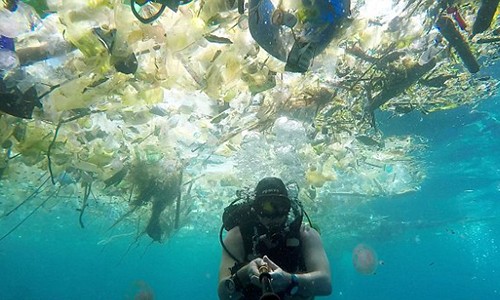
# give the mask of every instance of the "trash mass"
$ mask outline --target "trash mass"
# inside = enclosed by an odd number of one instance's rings
[[[245,186],[253,186],[263,176],[279,176],[286,182],[295,181],[301,188],[299,196],[306,209],[333,213],[338,203],[366,201],[381,196],[391,197],[417,191],[426,177],[426,166],[421,157],[428,141],[418,135],[388,136],[377,127],[376,110],[388,111],[394,117],[417,112],[425,115],[466,105],[473,106],[497,92],[498,80],[482,70],[498,61],[500,36],[498,1],[415,1],[411,0],[353,1],[183,0],[91,0],[87,1],[67,0],[27,1],[3,0],[0,14],[0,198],[9,200],[0,207],[0,213],[4,219],[23,206],[33,211],[63,203],[76,208],[75,217],[84,228],[88,219],[109,218],[109,229],[116,233],[124,223],[137,227],[137,237],[147,235],[154,241],[165,241],[177,228],[218,228],[223,208],[234,199],[235,192]]]

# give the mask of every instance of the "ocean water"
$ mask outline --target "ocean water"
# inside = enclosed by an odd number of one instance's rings
[[[377,124],[385,137],[411,135],[425,137],[427,147],[419,153],[418,161],[424,166],[426,176],[419,191],[360,201],[348,198],[342,204],[332,199],[323,199],[323,203],[330,203],[322,212],[309,212],[314,221],[324,228],[322,238],[331,266],[333,282],[333,295],[316,299],[451,299],[455,300],[500,299],[500,259],[500,155],[500,98],[496,95],[476,105],[424,114],[415,111],[400,117],[376,111]],[[0,282],[0,300],[127,299],[218,299],[216,289],[221,248],[218,234],[223,206],[217,204],[210,211],[195,207],[184,224],[162,243],[153,242],[147,236],[135,237],[141,231],[132,219],[110,230],[120,213],[107,207],[103,198],[92,201],[83,219],[85,227],[80,226],[75,196],[69,200],[64,196],[48,199],[42,193],[11,214],[0,218]],[[367,275],[358,272],[353,263],[353,249],[360,244],[369,245],[377,255],[376,272]],[[7,188],[28,196],[34,190],[21,181]],[[0,208],[9,207],[18,193],[0,193]],[[500,79],[500,68],[496,64],[483,72]],[[333,226],[343,216],[349,225],[345,227]],[[361,218],[363,222],[349,221],[354,217]],[[357,213],[344,215],[344,209]]]
[[[424,158],[430,169],[420,191],[396,198],[378,198],[359,206],[362,211],[385,215],[392,221],[368,236],[335,237],[335,233],[321,236],[331,264],[334,293],[324,299],[498,299],[500,291],[498,280],[500,269],[499,253],[500,225],[500,160],[498,153],[500,146],[500,99],[495,97],[485,101],[473,110],[488,113],[479,119],[466,107],[425,116],[416,114],[397,119],[389,119],[383,114],[379,115],[380,125],[388,134],[417,133],[429,137],[429,145]],[[78,212],[69,207],[57,207],[52,210],[41,209],[0,244],[0,299],[134,299],[141,290],[150,290],[157,299],[217,299],[216,292],[218,266],[221,249],[217,230],[183,228],[162,244],[143,239],[136,244],[132,235],[102,243],[110,220],[87,217],[86,227],[82,229],[78,224]],[[362,275],[353,268],[352,250],[358,243],[367,243],[377,252],[380,263],[374,275]],[[3,234],[30,211],[21,211],[16,214],[2,219],[0,225]]]

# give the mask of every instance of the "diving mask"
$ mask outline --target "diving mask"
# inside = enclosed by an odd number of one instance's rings
[[[265,218],[274,219],[280,218],[288,215],[291,206],[289,198],[283,197],[267,197],[263,199],[258,199],[254,205],[254,209],[258,215]]]

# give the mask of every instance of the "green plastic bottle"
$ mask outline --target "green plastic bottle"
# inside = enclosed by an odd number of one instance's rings
[[[21,1],[29,5],[34,8],[39,15],[39,16],[43,18],[44,17],[49,13],[49,8],[48,8],[46,0],[25,0]]]

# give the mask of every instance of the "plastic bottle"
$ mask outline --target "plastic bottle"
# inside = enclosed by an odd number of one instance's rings
[[[7,36],[5,37],[15,38],[21,34],[32,30],[39,25],[41,21],[39,17],[33,8],[28,5],[21,2],[16,1],[17,5],[13,6],[6,6],[0,7],[0,35]]]
[[[40,23],[40,19],[32,7],[17,0],[11,0],[9,1],[3,1],[3,5],[0,9],[0,76],[3,77],[4,73],[19,66],[19,59],[16,54],[14,39],[21,34],[32,30]]]
[[[3,73],[15,68],[19,65],[19,60],[15,52],[14,39],[1,35],[0,35],[0,75],[3,75]]]

